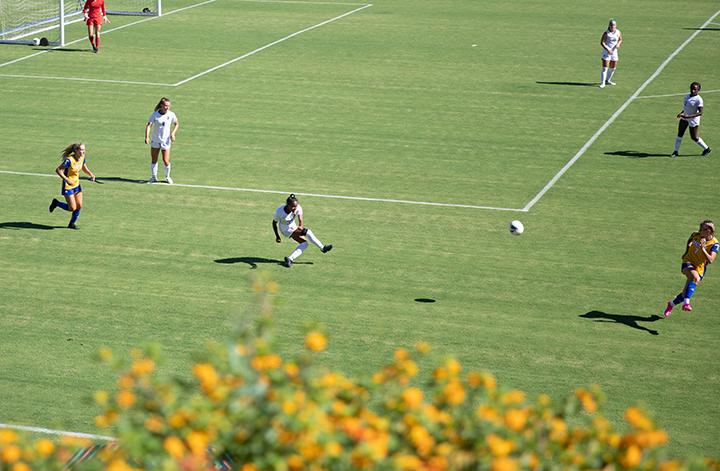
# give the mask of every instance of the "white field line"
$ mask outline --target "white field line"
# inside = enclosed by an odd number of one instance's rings
[[[365,5],[340,15],[317,24],[303,29],[249,52],[231,60],[211,68],[187,78],[176,83],[175,86],[180,86],[190,81],[203,76],[241,60],[253,55],[266,49],[306,32],[320,27],[370,7],[373,5],[371,4],[365,4]]]
[[[106,441],[114,441],[115,437],[85,433],[66,431],[50,429],[39,427],[6,424],[0,423],[0,429],[6,429],[30,432],[75,437]]]
[[[528,210],[523,209],[462,204],[420,201],[396,199],[355,196],[333,195],[324,194],[295,192],[296,195],[321,198],[386,203],[417,205],[444,207],[464,208],[516,212],[525,212]],[[240,188],[208,185],[188,184],[182,184],[176,183],[172,185],[158,184],[161,186],[228,191],[287,195],[292,192],[289,190],[276,190],[245,188]],[[58,177],[54,174],[45,174],[4,170],[0,170],[0,174],[6,174],[26,176],[49,177]],[[103,180],[102,177],[98,177],[99,182]]]
[[[708,18],[708,20],[668,56],[645,82],[628,98],[595,133],[591,137],[581,148],[523,208],[524,211],[529,211],[554,185],[562,176],[587,150],[595,141],[620,115],[640,94],[664,69],[671,61],[675,57],[709,24],[720,14],[720,10]]]
[[[302,4],[325,5],[338,5],[349,6],[366,5],[366,3],[357,2],[353,3],[321,1],[314,1],[292,0],[235,0],[251,3],[268,3],[291,4]]]
[[[125,81],[120,80],[98,79],[75,77],[63,77],[47,76],[31,75],[9,74],[0,74],[0,77],[15,78],[40,79],[47,80],[59,80],[74,81],[91,82],[110,83],[121,84],[142,85],[159,86],[172,87],[175,85],[161,83],[147,82]]]
[[[159,17],[149,17],[114,28],[109,29],[101,32],[101,36],[114,31],[118,31],[127,27],[135,25],[167,16],[176,13],[210,3],[217,1],[215,0],[206,0],[206,1],[181,8],[164,13]],[[0,68],[9,65],[49,52],[56,49],[61,49],[67,46],[87,40],[88,38],[85,37],[69,42],[64,46],[58,46],[32,54],[0,64]]]
[[[669,97],[684,96],[688,94],[688,92],[682,92],[684,93],[679,93],[659,95],[641,96],[636,97],[636,99],[649,99]],[[701,95],[720,92],[720,89],[715,89],[713,90],[701,90]]]

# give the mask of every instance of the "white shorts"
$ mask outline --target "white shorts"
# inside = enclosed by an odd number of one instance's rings
[[[168,137],[167,139],[163,140],[157,140],[153,139],[150,144],[152,148],[159,149],[167,150],[171,148],[171,138]]]
[[[615,50],[610,54],[604,49],[602,49],[602,60],[613,61],[618,61],[618,54],[617,50]]]
[[[693,128],[699,126],[700,122],[700,118],[698,117],[694,117],[696,118],[687,119],[683,119],[688,122],[689,127]]]
[[[279,225],[279,229],[280,231],[285,237],[290,238],[295,230],[297,229],[297,225],[292,224],[294,225],[285,226],[283,225]]]

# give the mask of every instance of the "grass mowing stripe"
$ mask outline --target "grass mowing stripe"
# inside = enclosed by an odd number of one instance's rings
[[[85,433],[50,429],[41,427],[16,425],[0,423],[0,429],[6,429],[38,433],[84,438],[106,441],[114,441],[116,438],[103,435]]]
[[[617,118],[640,94],[665,68],[698,34],[720,14],[719,10],[711,16],[693,33],[665,59],[655,71],[611,116],[591,137],[581,148],[540,191],[525,205],[524,210],[529,211],[554,185],[587,150],[595,141]]]
[[[52,80],[83,81],[84,82],[111,83],[127,85],[139,85],[154,86],[173,87],[176,85],[161,83],[116,80],[87,78],[79,77],[66,77],[46,76],[32,75],[10,74],[0,74],[0,77],[13,78],[33,79]]]

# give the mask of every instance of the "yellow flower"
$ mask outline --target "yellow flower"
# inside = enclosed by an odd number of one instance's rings
[[[415,344],[415,348],[418,353],[424,354],[428,353],[431,349],[431,345],[426,342],[419,342]]]
[[[155,364],[153,360],[146,358],[136,360],[132,366],[131,371],[135,376],[145,376],[151,374],[155,368]]]
[[[179,438],[174,436],[171,436],[164,439],[163,445],[168,454],[175,459],[181,458],[185,453],[185,447],[183,443]]]
[[[53,442],[47,439],[39,439],[35,444],[35,448],[38,453],[43,457],[47,457],[51,455],[55,450],[55,446]]]
[[[251,463],[247,463],[242,466],[241,471],[257,471],[257,467],[253,464]]]
[[[486,405],[480,405],[476,411],[476,415],[483,420],[493,423],[499,423],[501,419],[497,411],[494,407]]]
[[[311,331],[306,335],[305,340],[305,344],[308,349],[315,352],[320,352],[325,350],[327,344],[327,340],[324,334],[320,332],[316,331]]]
[[[461,369],[461,367],[460,363],[456,360],[452,358],[451,358],[447,360],[445,365],[449,375],[452,376],[456,376],[460,373]]]
[[[289,363],[284,366],[285,373],[291,378],[294,378],[298,376],[300,371],[299,367],[295,364],[293,363]]]
[[[16,433],[10,430],[4,429],[0,429],[0,445],[6,445],[12,443],[16,441],[18,437]]]
[[[410,438],[413,444],[416,448],[418,452],[421,456],[427,455],[432,449],[435,443],[434,439],[432,437],[425,428],[419,425],[414,425],[410,430]]]
[[[597,405],[593,396],[592,393],[582,388],[578,388],[575,392],[576,397],[580,400],[583,407],[588,413],[595,413],[597,410]]]
[[[146,429],[154,433],[160,433],[163,429],[164,424],[161,417],[157,415],[151,415],[145,420],[144,424]]]
[[[519,404],[525,402],[525,393],[519,390],[512,390],[503,394],[501,398],[503,404],[507,405],[514,404]]]
[[[343,450],[343,449],[339,442],[333,441],[331,442],[330,442],[326,445],[325,450],[327,454],[328,455],[332,457],[337,457],[341,455]]]
[[[537,401],[539,405],[543,407],[547,407],[551,405],[552,401],[551,397],[547,394],[542,394],[538,396]]]
[[[672,461],[667,461],[660,464],[658,470],[659,471],[679,471],[683,468],[680,462],[676,460],[670,460]]]
[[[517,432],[522,430],[525,426],[529,414],[528,409],[513,409],[506,411],[504,417],[506,426],[511,430]]]
[[[134,380],[131,376],[125,375],[123,375],[118,379],[117,384],[119,388],[124,389],[129,389],[133,387],[134,385]]]
[[[120,459],[116,459],[109,463],[106,469],[106,471],[132,471],[133,469],[132,467],[128,465],[125,461]]]
[[[289,469],[297,471],[298,470],[302,470],[304,466],[304,464],[303,460],[301,456],[295,454],[288,457],[286,462]]]
[[[466,395],[461,383],[457,380],[453,380],[446,385],[443,389],[443,393],[448,403],[452,405],[458,405],[464,402]]]
[[[502,457],[506,456],[512,452],[513,448],[513,443],[511,440],[507,440],[495,434],[491,434],[486,437],[486,442],[488,445],[493,456],[498,457]]]
[[[103,347],[98,351],[98,355],[101,361],[106,362],[108,362],[112,360],[113,354],[112,350],[107,347]]]
[[[206,363],[198,364],[193,366],[192,370],[194,374],[201,382],[201,386],[206,393],[208,393],[215,389],[220,380],[219,376],[213,365]]]
[[[629,407],[625,412],[625,418],[628,423],[634,428],[640,430],[651,430],[653,426],[652,422],[647,417],[639,408],[635,407]]]
[[[0,452],[0,460],[9,463],[13,463],[19,460],[21,456],[21,451],[19,447],[11,444],[3,448]]]
[[[255,370],[260,371],[264,371],[279,368],[282,364],[282,360],[280,356],[276,354],[269,354],[267,355],[263,355],[255,356],[251,361],[251,365]]]
[[[422,463],[420,459],[416,456],[412,455],[396,455],[393,460],[395,467],[402,470],[413,471],[417,470],[422,468]]]
[[[630,445],[620,459],[621,464],[626,468],[633,468],[639,465],[642,459],[642,452],[640,448],[636,445]]]
[[[419,407],[423,401],[423,392],[418,388],[412,387],[405,390],[402,394],[402,398],[405,404],[411,409]]]
[[[491,471],[514,471],[518,469],[517,461],[506,457],[501,457],[493,459],[491,467]]]
[[[130,407],[135,403],[136,399],[135,395],[130,391],[120,391],[117,395],[117,403],[121,408],[126,409]]]
[[[564,442],[567,438],[567,425],[562,419],[558,418],[553,418],[551,421],[551,429],[550,438],[555,441],[560,442]]]
[[[410,360],[409,360],[402,362],[401,367],[405,373],[406,374],[411,377],[417,375],[418,371],[418,369],[417,365],[414,361]]]
[[[410,356],[407,350],[403,348],[399,348],[395,350],[394,355],[394,359],[398,362],[407,361],[410,357]]]
[[[27,464],[23,463],[17,463],[12,466],[11,471],[31,471],[31,469]]]
[[[668,438],[667,433],[663,430],[653,430],[651,431],[642,431],[635,434],[635,440],[638,445],[642,447],[654,447],[660,445],[666,444],[668,442]]]
[[[198,431],[194,430],[188,434],[187,438],[187,442],[193,454],[198,455],[205,454],[209,440],[208,434],[206,432]]]
[[[102,390],[98,390],[93,395],[94,399],[97,404],[102,406],[106,405],[109,398],[109,393],[106,391]]]

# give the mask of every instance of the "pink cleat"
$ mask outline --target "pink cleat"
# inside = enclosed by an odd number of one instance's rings
[[[674,307],[672,301],[669,301],[664,312],[664,317],[669,317]]]
[[[691,303],[684,303],[682,307],[682,310],[687,312],[691,312],[693,310],[691,305],[689,304]]]

